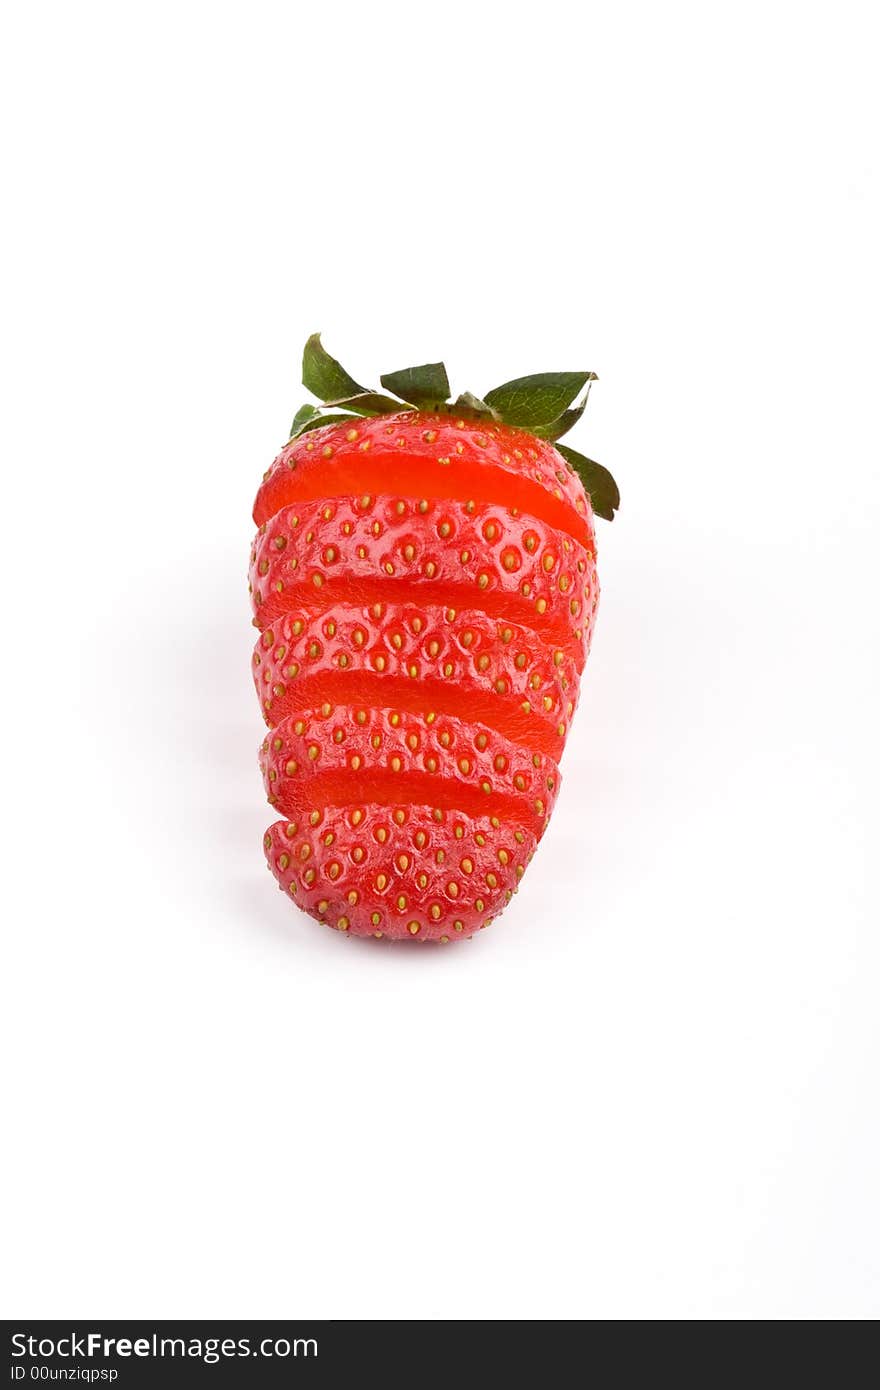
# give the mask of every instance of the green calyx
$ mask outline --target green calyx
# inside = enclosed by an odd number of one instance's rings
[[[313,334],[304,345],[302,383],[322,404],[305,404],[297,411],[291,427],[290,440],[326,424],[415,410],[470,420],[484,420],[520,428],[554,444],[577,423],[586,408],[591,383],[598,379],[593,372],[543,373],[512,380],[486,393],[482,399],[466,391],[453,400],[444,363],[432,363],[381,375],[380,383],[387,395],[360,385],[323,347],[319,334]],[[559,451],[580,478],[597,515],[612,521],[620,501],[619,491],[610,473],[603,467],[566,446],[557,445]]]

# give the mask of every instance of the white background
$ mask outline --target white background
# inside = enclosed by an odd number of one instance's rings
[[[878,485],[878,109],[871,4],[370,4],[176,4],[35,3],[9,11],[3,42],[3,310],[4,904],[7,944],[6,1316],[867,1318],[880,1312],[877,1083]],[[573,442],[614,469],[624,497],[618,521],[600,528],[600,618],[555,819],[516,900],[499,924],[457,949],[388,949],[317,928],[280,896],[264,867],[260,835],[270,820],[254,760],[262,726],[250,679],[246,573],[252,497],[300,401],[300,346],[316,328],[358,378],[443,355],[459,390],[542,369],[596,369],[601,379]]]

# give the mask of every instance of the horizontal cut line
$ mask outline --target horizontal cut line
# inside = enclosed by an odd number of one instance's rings
[[[432,457],[371,451],[367,453],[337,454],[327,464],[314,460],[273,480],[273,509],[255,506],[254,519],[258,526],[270,520],[282,507],[298,501],[322,500],[365,493],[426,497],[442,500],[472,501],[513,509],[560,530],[585,547],[591,542],[588,525],[569,502],[555,497],[532,479],[489,463],[478,463],[453,457],[444,465]]]
[[[540,837],[546,822],[526,797],[499,792],[484,793],[479,789],[450,778],[415,772],[395,774],[378,769],[359,775],[344,771],[322,773],[312,777],[287,781],[275,804],[288,817],[314,809],[324,809],[329,806],[381,805],[423,806],[475,816],[491,816],[516,821]]]
[[[524,749],[542,752],[557,760],[562,750],[562,739],[555,730],[561,716],[553,724],[540,710],[524,711],[516,697],[476,693],[457,684],[426,679],[414,680],[365,672],[352,676],[349,671],[323,673],[295,681],[286,694],[273,702],[270,727],[275,728],[290,715],[325,702],[338,706],[366,706],[372,709],[391,708],[406,713],[447,715],[492,729]]]
[[[516,623],[547,643],[566,648],[576,659],[579,671],[583,665],[583,647],[566,621],[550,615],[537,613],[535,605],[514,595],[488,590],[480,594],[479,602],[474,602],[474,585],[437,584],[415,580],[407,576],[386,579],[377,576],[373,579],[327,579],[317,591],[313,586],[300,583],[271,594],[260,606],[255,621],[261,631],[287,613],[309,610],[319,617],[326,608],[339,604],[356,608],[381,603],[410,604],[418,608],[431,606],[483,613],[491,619]]]

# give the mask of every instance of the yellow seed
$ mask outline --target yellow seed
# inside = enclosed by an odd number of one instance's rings
[[[408,931],[413,935],[419,934],[420,929],[420,924],[416,921],[410,921],[408,924]]]
[[[358,437],[358,431],[355,429],[350,429],[346,434],[346,439],[350,442],[355,441]]]
[[[380,873],[376,879],[376,886],[378,891],[382,891],[386,888],[388,880],[386,875],[384,873]]]

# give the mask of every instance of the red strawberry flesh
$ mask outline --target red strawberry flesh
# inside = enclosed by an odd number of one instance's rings
[[[318,428],[287,445],[266,475],[253,511],[259,530],[252,552],[250,580],[258,637],[253,674],[269,732],[260,756],[269,800],[285,818],[266,833],[266,857],[283,890],[316,918],[352,934],[444,941],[458,939],[489,923],[509,900],[546,825],[559,787],[558,763],[574,711],[598,599],[591,506],[579,480],[552,446],[518,429],[427,414],[409,413]]]

